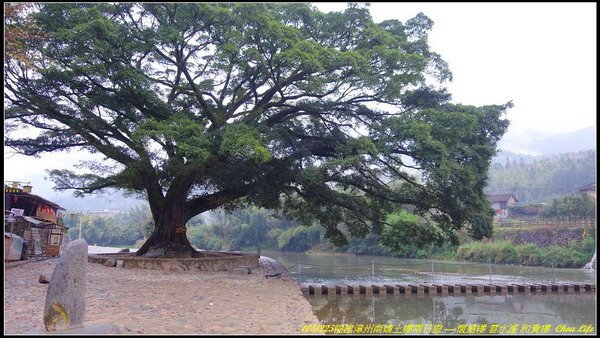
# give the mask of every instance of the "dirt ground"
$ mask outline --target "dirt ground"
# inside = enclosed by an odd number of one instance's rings
[[[132,334],[298,334],[304,324],[318,324],[319,322],[295,281],[290,278],[265,278],[263,268],[254,268],[251,275],[229,272],[204,272],[133,269],[109,267],[100,264],[88,263],[87,275],[85,324],[118,324],[124,332]],[[50,277],[59,258],[4,266],[4,334],[21,334],[43,329],[43,313],[48,284],[40,284],[37,279],[43,273]]]

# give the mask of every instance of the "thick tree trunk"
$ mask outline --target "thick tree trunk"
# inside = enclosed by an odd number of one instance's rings
[[[205,211],[214,209],[224,204],[247,195],[253,186],[248,185],[231,189],[200,197],[187,201],[188,192],[193,182],[192,175],[182,174],[173,180],[165,197],[158,183],[149,185],[147,189],[148,198],[155,226],[154,230],[147,240],[137,252],[137,256],[172,256],[191,255],[197,257],[201,255],[191,245],[187,238],[185,225],[189,219]]]
[[[192,246],[186,236],[184,224],[173,222],[169,222],[167,223],[160,223],[154,227],[155,229],[148,239],[137,252],[136,255],[140,256],[146,254],[150,251],[160,252],[164,252],[164,256],[171,256],[189,253],[193,255],[196,251]]]
[[[139,256],[148,254],[154,256],[170,256],[193,255],[197,252],[192,246],[187,238],[185,225],[187,220],[184,210],[185,194],[182,193],[177,196],[168,196],[164,201],[162,208],[158,206],[150,206],[156,210],[155,213],[155,229],[147,240],[137,252],[136,255]]]

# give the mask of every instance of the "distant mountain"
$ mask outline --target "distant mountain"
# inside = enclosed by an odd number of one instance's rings
[[[536,160],[542,158],[542,156],[536,155],[529,155],[516,153],[509,151],[501,151],[492,159],[492,163],[496,163],[504,165],[507,161],[527,164],[532,163]]]
[[[582,151],[535,157],[535,161],[526,162],[531,158],[522,156],[521,160],[499,161],[491,166],[489,170],[489,180],[485,192],[490,194],[511,193],[515,195],[520,203],[539,202],[547,202],[553,198],[570,193],[578,193],[581,187],[595,181],[596,175],[596,150]]]
[[[110,210],[127,211],[136,206],[144,204],[147,205],[147,201],[125,196],[119,191],[111,191],[101,195],[89,195],[82,198],[73,196],[73,191],[55,191],[52,189],[53,183],[46,179],[44,172],[36,175],[31,175],[28,179],[33,187],[32,193],[57,204],[66,209],[66,212],[87,211],[95,211]]]
[[[59,205],[67,210],[67,212],[88,211],[100,211],[107,210],[128,211],[135,206],[148,205],[147,201],[125,196],[119,192],[113,192],[109,194],[97,195],[91,195],[80,198],[73,196],[72,192],[65,193],[55,193],[54,195],[46,197],[41,196]]]
[[[527,155],[534,156],[542,156],[596,149],[596,127],[589,127],[579,130],[565,133],[547,132],[535,130],[523,129],[509,129],[499,143],[498,148],[506,154],[514,153],[523,156]]]

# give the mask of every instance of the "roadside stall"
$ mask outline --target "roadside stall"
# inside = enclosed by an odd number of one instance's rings
[[[65,208],[31,193],[31,186],[20,187],[14,184],[10,187],[5,184],[5,260],[14,260],[32,258],[42,258],[59,256],[66,243],[65,239],[68,228],[62,225],[61,211]],[[17,251],[17,246],[21,247],[21,255]]]

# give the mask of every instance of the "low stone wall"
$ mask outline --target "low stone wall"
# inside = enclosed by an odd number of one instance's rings
[[[189,258],[150,258],[119,253],[117,254],[88,254],[88,262],[103,264],[109,266],[121,266],[125,268],[155,269],[162,270],[171,270],[220,271],[225,271],[237,268],[242,266],[255,267],[259,267],[259,256],[255,254],[225,254],[215,257]]]

